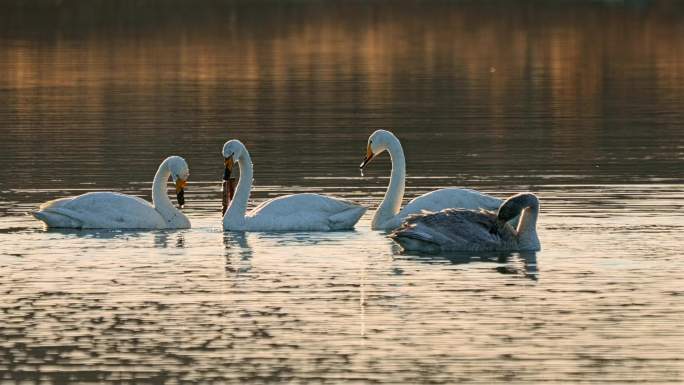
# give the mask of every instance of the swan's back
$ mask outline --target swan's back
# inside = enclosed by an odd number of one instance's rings
[[[390,234],[391,238],[401,245],[404,249],[430,252],[451,251],[485,251],[506,250],[514,248],[515,242],[514,229],[508,224],[500,224],[495,213],[488,211],[479,211],[460,209],[446,209],[435,213],[426,213],[410,215],[400,228]]]
[[[366,208],[344,199],[311,193],[303,193],[281,196],[264,202],[255,208],[247,215],[248,227],[256,231],[310,231],[351,229],[365,212]]]
[[[386,223],[382,227],[388,230],[395,229],[401,226],[404,220],[412,215],[421,213],[426,211],[431,212],[437,212],[449,208],[454,208],[478,210],[482,209],[487,210],[496,210],[502,202],[502,200],[492,196],[471,189],[457,188],[443,188],[426,193],[413,199],[396,215]]]
[[[411,200],[401,212],[407,215],[420,212],[420,210],[439,211],[447,208],[476,209],[496,210],[501,205],[502,200],[475,190],[463,188],[443,188],[426,193]]]
[[[70,198],[65,198],[47,202],[40,206],[40,210],[32,215],[45,222],[49,227],[107,228],[145,229],[156,228],[163,228],[165,224],[164,220],[154,208],[147,202],[140,198],[113,192],[93,192]]]

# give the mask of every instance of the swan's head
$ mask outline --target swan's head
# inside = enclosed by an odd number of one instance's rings
[[[184,189],[187,184],[187,181],[189,177],[189,168],[186,161],[182,157],[176,156],[169,156],[165,161],[166,166],[170,173],[175,185],[176,192],[178,204],[182,207],[184,204]]]
[[[389,148],[390,143],[394,142],[399,140],[391,132],[384,130],[377,130],[369,137],[367,145],[366,155],[360,166],[361,170],[373,159],[378,155]]]
[[[538,198],[533,193],[520,193],[506,199],[499,208],[497,215],[497,219],[502,223],[508,222],[521,214],[522,210],[529,207],[538,208],[539,204]]]
[[[246,150],[245,146],[238,140],[233,139],[229,141],[224,144],[222,154],[223,154],[226,171],[226,175],[230,175],[234,166],[235,162],[240,159]]]

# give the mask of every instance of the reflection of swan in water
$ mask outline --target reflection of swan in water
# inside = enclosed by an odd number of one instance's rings
[[[131,230],[105,229],[86,229],[64,228],[52,228],[47,231],[51,235],[56,236],[74,237],[88,239],[119,240],[140,239],[144,236],[147,236],[148,233]],[[42,232],[46,230],[38,230]]]
[[[496,269],[499,273],[504,274],[520,275],[535,281],[537,282],[539,274],[536,257],[536,252],[532,251],[520,251],[522,252],[511,254],[506,260],[506,265],[497,267]]]
[[[150,232],[142,232],[134,230],[97,229],[79,229],[58,228],[49,230],[49,235],[63,235],[67,237],[75,237],[87,239],[118,240],[141,240],[149,237]],[[184,230],[165,230],[154,232],[153,240],[155,247],[162,248],[168,248],[170,240],[175,240],[175,247],[180,248],[185,247],[185,239]]]
[[[445,188],[432,191],[412,199],[402,210],[401,205],[405,187],[405,156],[400,142],[391,132],[383,130],[377,130],[368,139],[366,156],[360,168],[364,169],[369,162],[384,151],[388,151],[391,159],[392,167],[390,182],[384,197],[374,214],[370,227],[375,230],[391,230],[400,226],[403,220],[409,215],[419,213],[424,210],[437,211],[447,208],[483,209],[494,210],[502,203],[501,199],[470,189],[456,188]]]
[[[53,236],[75,237],[84,239],[124,241],[131,240],[141,240],[149,238],[150,232],[142,232],[134,230],[100,229],[82,229],[57,228],[49,230],[49,234]],[[175,240],[175,247],[180,248],[185,247],[185,239],[184,230],[164,230],[153,232],[153,240],[155,247],[162,248],[168,248],[170,240]]]
[[[349,255],[350,248],[357,248],[364,251],[372,250],[376,245],[379,253],[389,242],[374,245],[378,238],[376,233],[367,231],[341,231],[338,232],[224,232],[223,241],[225,247],[226,265],[226,271],[236,271],[238,265],[249,263],[249,269],[256,268],[267,261],[275,259],[282,261],[284,257],[291,258],[299,258],[303,261],[310,261],[311,256],[317,259],[317,263],[325,260],[317,257],[332,258]]]
[[[310,193],[293,194],[278,197],[262,203],[247,214],[246,210],[252,184],[252,164],[250,156],[244,145],[239,140],[230,140],[224,144],[223,155],[225,159],[226,175],[230,175],[234,164],[237,163],[240,169],[240,177],[233,197],[223,217],[223,229],[233,231],[328,231],[352,229],[367,209],[350,201],[334,197]]]
[[[540,249],[540,244],[536,230],[536,224],[539,211],[539,202],[536,196],[530,193],[521,193],[508,198],[499,208],[497,213],[486,211],[479,211],[459,209],[447,209],[434,213],[415,214],[409,217],[400,228],[391,233],[390,237],[406,250],[413,250],[427,252],[460,251],[536,251]],[[520,215],[520,220],[516,230],[507,222]]]
[[[247,272],[252,269],[251,260],[253,255],[253,251],[246,239],[246,234],[243,232],[227,232],[223,234],[223,241],[225,249],[225,271],[228,272],[238,274]]]
[[[262,232],[254,234],[254,239],[262,246],[268,245],[269,243],[276,247],[280,247],[317,246],[324,247],[333,246],[343,246],[348,242],[356,239],[361,233],[353,230],[348,231],[343,231],[326,233],[322,232],[293,232],[289,233],[273,232]]]
[[[539,274],[537,265],[536,252],[490,252],[486,253],[460,252],[437,254],[415,254],[408,252],[404,252],[399,256],[395,256],[396,259],[416,261],[429,264],[443,264],[448,263],[452,264],[487,263],[503,264],[494,269],[501,274],[519,275],[537,282]],[[399,269],[395,269],[396,273],[402,274],[403,270]]]
[[[168,231],[160,231],[155,233],[154,238],[154,243],[156,247],[161,248],[169,248],[169,241],[170,235],[175,234],[175,248],[185,248],[185,240],[183,232],[174,232],[172,233]]]

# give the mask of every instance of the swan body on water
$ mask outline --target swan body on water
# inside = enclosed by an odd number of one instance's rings
[[[253,167],[250,156],[245,146],[239,140],[230,140],[223,145],[223,156],[225,160],[226,175],[230,175],[235,163],[239,165],[240,175],[234,195],[223,217],[223,229],[237,231],[328,231],[352,229],[367,209],[347,200],[318,194],[308,193],[287,195],[275,198],[262,203],[247,214],[246,210],[253,182]]]
[[[449,188],[439,189],[414,198],[401,210],[401,203],[404,195],[406,170],[404,153],[400,142],[391,132],[384,130],[377,130],[368,139],[366,156],[359,168],[364,169],[371,160],[384,151],[389,153],[392,164],[390,182],[384,197],[372,219],[371,226],[373,230],[391,230],[399,227],[408,216],[425,211],[438,211],[447,208],[483,209],[494,210],[502,204],[501,199],[470,189],[456,188]]]
[[[540,244],[536,230],[536,224],[539,211],[539,202],[537,197],[530,193],[522,193],[510,197],[502,204],[497,213],[483,210],[478,211],[463,209],[447,209],[437,212],[410,215],[400,228],[391,233],[389,237],[399,244],[406,250],[433,253],[447,251],[536,251],[540,250]],[[507,222],[520,215],[517,230]]]
[[[184,203],[184,190],[189,174],[189,169],[185,160],[177,156],[170,156],[163,161],[159,167],[153,180],[152,193],[152,204],[138,197],[112,192],[94,192],[72,197],[58,199],[46,202],[40,206],[38,211],[32,212],[34,217],[44,222],[47,227],[56,228],[104,229],[178,229],[191,227],[189,219],[178,209],[174,206],[168,196],[166,185],[170,176],[175,183],[177,198],[181,207]]]

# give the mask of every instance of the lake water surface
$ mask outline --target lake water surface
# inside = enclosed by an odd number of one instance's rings
[[[682,383],[684,374],[684,4],[672,1],[590,2],[358,2],[126,1],[9,2],[0,4],[0,208],[0,384],[131,383],[503,383]],[[390,168],[387,155],[375,160],[362,178],[358,170],[369,133],[378,128],[394,130],[406,150],[408,174],[406,200],[436,188],[455,186],[474,188],[501,197],[525,190],[538,194],[542,207],[538,230],[543,250],[535,254],[404,255],[382,232],[370,231],[370,216],[384,194]],[[223,233],[220,220],[220,180],[223,170],[222,143],[237,137],[250,149],[255,169],[251,207],[268,198],[292,192],[321,192],[345,197],[371,208],[353,231],[332,233]],[[151,180],[162,158],[172,154],[184,156],[192,169],[185,210],[194,228],[180,231],[49,231],[27,214],[45,200],[99,190],[118,191],[150,199]]]

